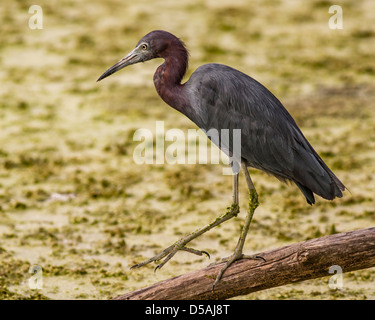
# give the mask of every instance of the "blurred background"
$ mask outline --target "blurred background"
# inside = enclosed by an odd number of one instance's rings
[[[0,248],[0,299],[106,299],[168,278],[199,269],[233,253],[247,206],[247,193],[244,181],[240,179],[240,198],[242,214],[194,241],[192,247],[210,252],[211,260],[181,252],[162,269],[154,273],[154,265],[131,271],[130,266],[154,255],[184,235],[213,220],[231,204],[231,176],[222,176],[222,165],[138,165],[133,162],[134,131],[143,127],[155,132],[155,121],[164,121],[165,129],[180,128],[185,132],[196,127],[192,122],[165,104],[158,96],[153,86],[153,74],[162,59],[129,67],[99,83],[95,80],[109,67],[131,50],[142,36],[155,29],[166,30],[181,38],[189,48],[191,60],[186,78],[200,65],[211,62],[227,64],[248,74],[262,83],[282,101],[315,149],[348,188],[343,198],[331,202],[318,198],[316,205],[309,207],[296,186],[284,184],[254,169],[251,174],[261,199],[245,247],[245,253],[250,254],[325,235],[373,226],[375,222],[375,59],[375,1],[260,1],[204,0],[74,1],[41,0],[36,3],[24,0],[2,2],[0,6]],[[344,274],[342,290],[329,289],[328,277],[258,292],[237,299],[375,299],[374,268]],[[341,5],[343,12],[343,29],[329,29],[329,6]],[[43,29],[31,29],[29,7],[36,4],[43,9]],[[29,268],[42,267],[43,289],[31,289]]]

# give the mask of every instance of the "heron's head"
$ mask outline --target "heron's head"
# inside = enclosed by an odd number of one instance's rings
[[[118,71],[127,66],[141,62],[144,62],[156,58],[166,58],[171,50],[176,49],[180,47],[186,50],[184,44],[177,37],[170,33],[165,31],[160,30],[156,30],[149,33],[142,38],[137,44],[134,50],[133,50],[119,61],[111,67],[100,76],[97,81],[99,81]]]

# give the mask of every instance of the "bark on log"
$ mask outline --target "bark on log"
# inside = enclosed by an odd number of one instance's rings
[[[283,285],[326,276],[330,276],[329,268],[334,265],[340,266],[343,272],[346,272],[373,267],[375,266],[375,227],[342,233],[309,240],[265,252],[257,253],[267,261],[257,260],[239,260],[226,270],[222,278],[212,292],[212,283],[224,263],[221,263],[193,272],[162,281],[151,286],[134,291],[120,296],[114,299],[123,300],[186,300],[225,299]]]

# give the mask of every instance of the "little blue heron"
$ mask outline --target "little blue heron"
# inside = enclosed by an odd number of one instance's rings
[[[241,129],[241,157],[237,161],[237,165],[243,173],[249,190],[249,209],[235,250],[232,256],[224,260],[225,264],[213,283],[213,289],[227,268],[235,261],[242,258],[263,259],[263,257],[243,255],[243,247],[254,212],[258,205],[258,196],[247,168],[256,168],[274,176],[284,182],[291,181],[296,184],[310,205],[315,203],[314,193],[330,201],[337,197],[342,197],[342,193],[346,188],[323,161],[304,136],[294,120],[278,99],[260,83],[242,72],[225,65],[213,63],[202,65],[193,73],[188,81],[180,84],[188,68],[188,51],[181,40],[169,32],[157,30],[149,33],[143,37],[132,51],[100,76],[99,81],[127,66],[157,58],[164,58],[164,63],[157,68],[153,78],[155,87],[159,95],[166,103],[186,116],[207,133],[211,129],[232,131],[236,129]],[[157,255],[131,268],[135,268],[164,259],[155,269],[160,268],[180,250],[199,255],[205,254],[209,256],[207,252],[194,249],[186,246],[190,241],[227,220],[239,214],[238,181],[238,170],[233,175],[233,203],[227,211],[211,223],[199,229],[176,242]],[[227,151],[228,155],[233,155],[230,145]],[[220,141],[213,141],[221,148]]]

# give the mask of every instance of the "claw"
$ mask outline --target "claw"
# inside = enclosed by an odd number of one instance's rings
[[[257,259],[261,259],[265,262],[267,262],[265,258],[261,256],[256,255],[255,258]]]
[[[263,262],[267,262],[265,258],[259,255],[241,255],[243,256],[239,259],[250,259],[259,260],[263,260]]]
[[[202,250],[201,253],[207,255],[207,256],[210,260],[210,256],[208,252]]]
[[[154,270],[154,274],[158,269],[161,269],[161,266],[159,265],[157,265]]]

